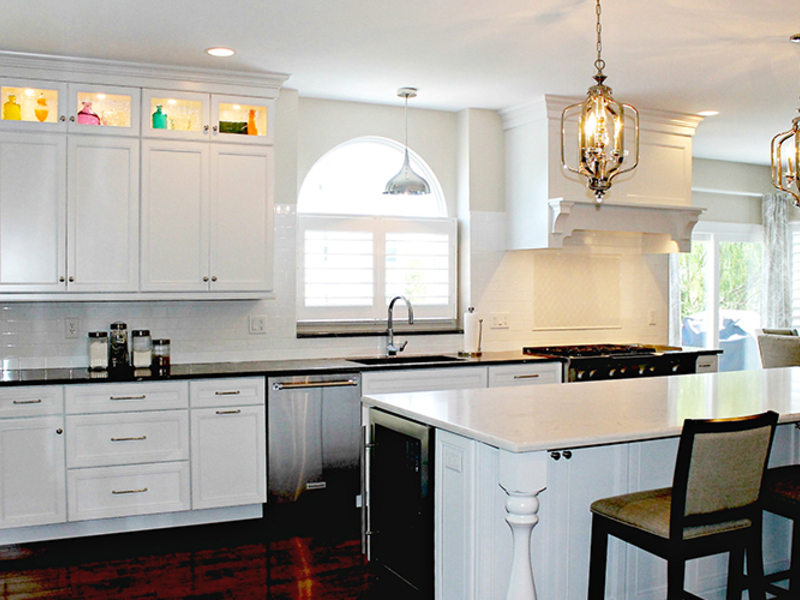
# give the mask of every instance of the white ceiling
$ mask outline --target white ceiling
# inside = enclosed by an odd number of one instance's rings
[[[412,107],[458,110],[469,107],[499,109],[527,103],[547,94],[581,96],[592,82],[595,45],[594,0],[124,0],[3,0],[0,10],[0,49],[4,50],[190,66],[291,73],[287,85],[305,96],[383,103],[401,103],[394,93],[403,85],[421,89]],[[711,108],[722,113],[704,120],[695,135],[694,156],[767,165],[771,136],[788,129],[796,113],[800,91],[800,45],[788,42],[789,36],[800,32],[799,0],[605,0],[603,4],[603,56],[610,85],[617,100],[639,107],[692,113]],[[211,59],[202,50],[217,45],[233,47],[238,53],[229,59]]]

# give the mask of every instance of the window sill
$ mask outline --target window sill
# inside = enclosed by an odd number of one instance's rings
[[[357,337],[373,337],[384,336],[388,333],[386,324],[345,323],[297,322],[297,338],[334,338]],[[396,335],[408,336],[429,335],[458,335],[463,334],[463,329],[459,328],[455,321],[443,323],[419,323],[415,325],[408,325],[404,320],[403,324],[395,322],[394,331]]]

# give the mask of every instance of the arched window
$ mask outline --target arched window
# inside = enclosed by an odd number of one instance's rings
[[[401,168],[405,146],[391,140],[375,137],[363,137],[351,140],[332,149],[314,164],[302,184],[298,201],[299,244],[298,295],[298,321],[305,323],[324,322],[376,324],[386,320],[387,305],[394,296],[404,295],[411,301],[418,321],[453,323],[456,317],[456,219],[447,218],[445,198],[435,174],[421,158],[410,151],[411,167],[430,183],[431,195],[394,196],[382,194],[386,183]]]

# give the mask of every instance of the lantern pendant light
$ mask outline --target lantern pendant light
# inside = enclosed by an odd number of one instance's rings
[[[430,194],[430,187],[427,181],[412,170],[409,162],[408,139],[408,115],[407,110],[409,98],[413,98],[417,96],[417,88],[406,87],[398,89],[397,96],[405,99],[405,154],[403,166],[398,173],[387,182],[384,192],[384,194],[398,195],[403,194]]]
[[[597,71],[594,77],[596,84],[589,88],[584,102],[566,107],[562,113],[561,122],[561,162],[564,169],[585,177],[588,188],[594,192],[597,203],[602,202],[603,197],[612,185],[612,180],[618,175],[629,172],[637,167],[639,160],[639,112],[631,105],[617,102],[611,97],[612,89],[604,85],[606,77],[603,72],[605,64],[601,56],[602,48],[601,6],[600,0],[596,0],[597,59],[594,64]],[[579,111],[577,140],[579,155],[579,165],[575,167],[568,164],[566,158],[566,122],[570,115]],[[631,166],[624,168],[625,163],[630,162],[625,149],[625,124],[626,110],[632,118],[634,125],[634,154]]]
[[[771,144],[771,162],[772,182],[774,187],[793,196],[795,205],[800,208],[800,115],[793,119],[791,128],[787,131],[780,133],[773,138]],[[795,34],[789,39],[795,43],[800,43],[800,34]],[[784,144],[786,151],[784,155]]]

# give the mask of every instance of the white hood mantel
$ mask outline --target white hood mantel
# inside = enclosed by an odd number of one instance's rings
[[[561,113],[564,107],[582,99],[556,96],[546,96],[540,101],[500,112],[505,132],[507,248],[511,250],[572,247],[591,242],[591,237],[577,232],[617,232],[640,235],[646,242],[641,245],[644,252],[690,252],[692,230],[703,210],[691,206],[692,138],[702,118],[695,115],[640,109],[640,164],[633,172],[618,177],[599,206],[581,177],[565,171],[561,165]]]
[[[570,243],[580,243],[580,237],[575,235],[578,232],[605,232],[641,234],[643,238],[642,248],[649,252],[687,252],[691,250],[691,234],[704,209],[670,205],[624,204],[601,203],[557,199],[549,201],[548,247],[559,249]]]

